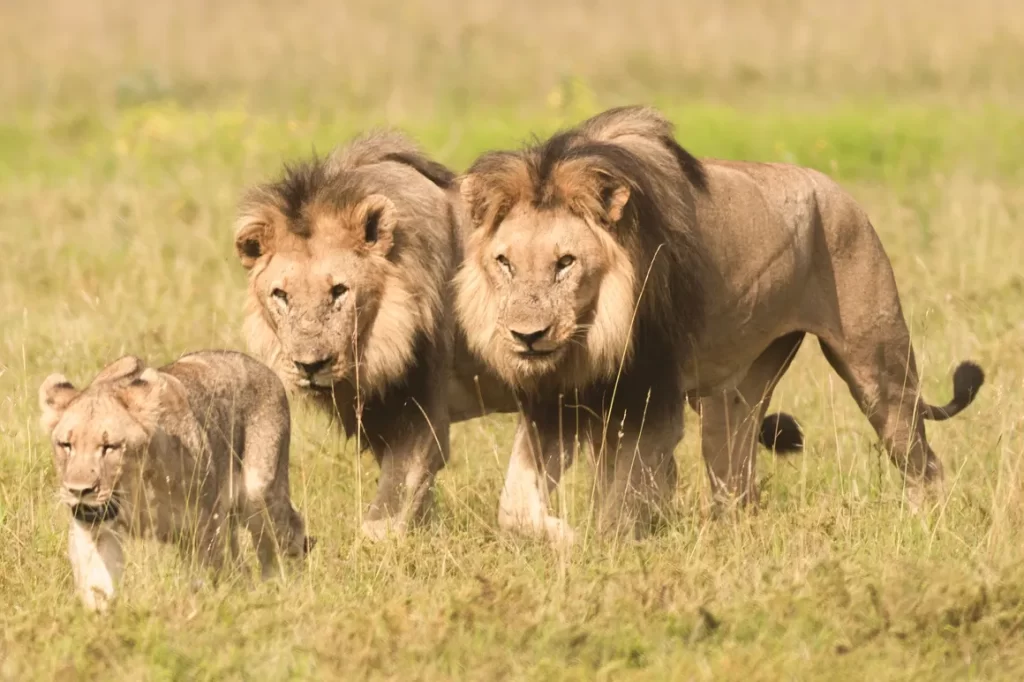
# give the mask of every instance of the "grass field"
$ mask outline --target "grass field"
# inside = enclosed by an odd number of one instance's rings
[[[0,673],[3,679],[801,679],[1021,679],[1024,675],[1024,214],[1024,9],[1016,0],[699,2],[675,0],[590,1],[307,3],[105,2],[102,10],[64,0],[0,4]],[[611,544],[586,532],[590,469],[585,462],[570,471],[561,499],[584,540],[568,555],[497,531],[496,504],[513,431],[509,417],[486,418],[454,428],[452,462],[440,477],[438,521],[400,541],[369,545],[357,533],[362,506],[372,495],[376,472],[321,416],[297,403],[293,436],[293,495],[320,543],[305,565],[278,582],[250,586],[246,575],[217,586],[199,586],[170,548],[132,541],[123,599],[104,620],[85,614],[74,599],[49,445],[37,425],[36,387],[51,370],[85,382],[107,361],[130,351],[157,363],[198,348],[239,348],[245,275],[233,256],[231,224],[241,189],[278,171],[283,161],[334,145],[372,124],[400,125],[440,160],[461,170],[483,149],[508,146],[625,101],[657,103],[678,123],[680,142],[699,155],[798,162],[832,173],[867,207],[893,262],[930,402],[946,402],[955,362],[971,357],[986,367],[989,381],[968,413],[930,429],[929,438],[947,470],[947,496],[934,512],[914,517],[902,504],[900,480],[846,390],[812,344],[806,344],[776,394],[775,406],[798,415],[808,436],[805,454],[785,459],[760,458],[763,509],[735,521],[711,521],[693,414],[678,457],[681,481],[674,520],[665,531],[638,545]]]

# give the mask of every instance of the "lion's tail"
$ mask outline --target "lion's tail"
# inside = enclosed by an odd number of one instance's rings
[[[777,454],[788,454],[803,451],[803,433],[797,421],[791,415],[784,413],[774,413],[766,416],[762,423],[758,438],[761,445]]]
[[[930,405],[922,400],[921,405],[922,416],[926,419],[936,421],[943,421],[956,415],[972,403],[985,380],[984,371],[976,364],[970,361],[959,364],[953,375],[953,399],[945,405],[940,407]]]

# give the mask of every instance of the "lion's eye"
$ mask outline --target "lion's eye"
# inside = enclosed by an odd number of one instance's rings
[[[506,256],[501,254],[496,256],[496,260],[502,268],[511,274],[512,270],[510,262]]]
[[[271,297],[283,305],[287,305],[288,301],[288,296],[286,292],[279,288],[274,288],[271,293]]]
[[[571,255],[564,255],[557,260],[556,266],[557,270],[561,271],[566,269],[573,265],[576,261],[575,257]]]
[[[58,442],[57,444],[59,448],[63,449],[66,452],[70,453],[71,449],[71,443],[69,442]]]
[[[349,291],[348,287],[343,284],[336,284],[332,286],[330,293],[333,300],[336,301],[345,295]]]
[[[123,444],[104,444],[102,447],[102,453],[104,456],[113,452],[120,450]]]

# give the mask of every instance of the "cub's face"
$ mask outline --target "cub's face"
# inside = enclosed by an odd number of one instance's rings
[[[109,380],[99,377],[85,391],[78,391],[63,375],[55,374],[47,378],[40,388],[41,422],[50,435],[62,502],[69,506],[76,518],[91,522],[114,520],[122,510],[127,494],[123,487],[126,475],[144,461],[152,435],[144,425],[155,413],[161,379],[153,369]],[[134,357],[125,360],[136,363]]]

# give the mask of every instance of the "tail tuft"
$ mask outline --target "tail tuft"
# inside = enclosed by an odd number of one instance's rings
[[[785,413],[774,413],[766,416],[762,423],[758,441],[766,448],[772,450],[778,455],[782,455],[801,452],[804,444],[802,431],[798,423],[793,416]]]
[[[966,360],[956,368],[953,378],[954,402],[965,407],[973,401],[985,380],[984,372],[978,364]]]
[[[943,421],[956,415],[972,403],[985,379],[983,370],[976,363],[966,361],[957,366],[953,376],[953,398],[946,406],[938,407],[922,402],[923,418],[935,421]]]

